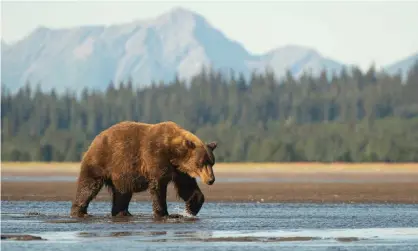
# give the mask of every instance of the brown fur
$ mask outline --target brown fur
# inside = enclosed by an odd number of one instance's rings
[[[178,194],[186,203],[186,210],[193,215],[197,215],[204,201],[204,196],[198,186],[195,178],[199,177],[207,184],[212,185],[215,179],[212,168],[215,163],[213,151],[218,145],[214,142],[205,144],[196,136],[173,122],[164,122],[156,124],[150,124],[128,121],[124,121],[110,127],[97,135],[82,158],[80,173],[78,180],[76,195],[71,208],[71,216],[80,217],[87,215],[87,207],[105,184],[111,190],[113,198],[112,215],[130,215],[128,208],[133,193],[149,190],[152,199],[153,213],[156,218],[169,216],[167,211],[166,196],[168,182],[173,182]]]

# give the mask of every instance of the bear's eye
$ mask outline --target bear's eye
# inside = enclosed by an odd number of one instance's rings
[[[199,161],[202,166],[205,164],[206,160],[205,156],[206,158],[205,154],[200,160],[201,161]]]

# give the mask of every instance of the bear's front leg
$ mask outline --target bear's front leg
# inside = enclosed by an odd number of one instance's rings
[[[166,197],[167,197],[167,190],[168,182],[162,182],[156,181],[151,183],[149,189],[152,201],[153,215],[154,219],[160,219],[164,218],[168,216]]]
[[[174,185],[180,198],[184,200],[186,204],[186,210],[190,215],[196,216],[199,212],[205,200],[205,198],[198,185],[195,178],[193,178],[184,173],[177,172],[174,178]]]
[[[113,195],[112,208],[112,216],[132,216],[132,215],[128,210],[129,204],[133,194],[129,192],[122,193],[115,188],[113,188],[112,191]]]

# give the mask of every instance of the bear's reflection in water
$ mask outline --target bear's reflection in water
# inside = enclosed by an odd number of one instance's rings
[[[185,241],[208,242],[294,242],[319,240],[322,239],[318,237],[302,236],[271,237],[243,236],[232,236],[216,237],[209,231],[156,231],[119,231],[117,232],[81,232],[77,235],[80,237],[123,237],[130,236],[143,237],[138,241],[163,242],[181,242]],[[343,242],[359,241],[359,238],[351,237],[345,238],[335,238],[336,241]]]
[[[101,216],[91,215],[81,218],[66,218],[45,220],[46,223],[103,223],[126,224],[130,224],[128,223],[137,224],[142,222],[157,223],[163,223],[161,224],[168,223],[172,224],[175,223],[186,223],[195,222],[199,221],[199,218],[193,216],[177,214],[171,214],[169,218],[157,219],[153,218],[152,215],[144,215],[141,214],[137,215],[133,215],[129,217],[125,216],[113,216],[109,215]]]
[[[78,232],[76,236],[85,238],[88,237],[120,237],[131,236],[154,237],[163,237],[161,236],[167,237],[164,239],[171,238],[183,238],[199,240],[210,238],[213,236],[210,232],[188,231],[169,231],[171,232],[165,231],[127,231],[105,232],[100,232]]]

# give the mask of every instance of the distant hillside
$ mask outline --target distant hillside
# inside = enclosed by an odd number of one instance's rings
[[[3,39],[1,41],[1,47],[2,49],[6,49],[8,45],[7,45]]]
[[[408,73],[411,68],[418,60],[418,52],[404,59],[389,65],[384,68],[386,72],[387,72],[390,74],[396,74],[400,73],[404,79],[406,77]]]
[[[317,75],[323,68],[329,72],[340,71],[342,64],[330,59],[324,58],[321,54],[310,48],[292,45],[276,49],[262,55],[252,55],[240,44],[228,38],[222,33],[207,22],[205,18],[193,12],[180,8],[176,8],[152,20],[136,21],[127,24],[107,26],[86,26],[67,29],[52,29],[40,27],[19,42],[2,47],[2,82],[9,87],[12,91],[23,85],[28,80],[34,85],[40,82],[43,90],[54,87],[59,91],[69,88],[78,90],[86,86],[90,88],[103,89],[112,79],[117,86],[119,80],[125,80],[132,76],[135,84],[148,85],[153,81],[165,81],[174,79],[176,72],[180,78],[187,79],[197,74],[205,66],[210,66],[216,69],[232,69],[236,72],[242,72],[247,75],[254,71],[264,71],[267,66],[274,71],[278,77],[282,76],[288,68],[296,77],[306,69]]]

